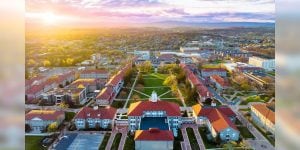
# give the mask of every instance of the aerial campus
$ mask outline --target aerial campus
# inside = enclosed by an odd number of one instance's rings
[[[137,21],[135,17],[146,17],[130,14],[107,14],[113,16],[109,26],[93,28],[76,27],[57,27],[60,23],[71,21],[49,13],[43,14],[41,20],[33,20],[39,15],[34,15],[41,5],[48,4],[31,1],[27,1],[29,12],[27,16],[26,42],[25,99],[25,150],[71,150],[75,149],[102,150],[203,150],[207,149],[232,150],[275,150],[275,37],[274,24],[264,20],[249,22],[245,21],[205,23],[193,23],[170,21],[151,23],[135,26],[116,27],[113,21],[122,22],[124,18],[133,16],[131,23]],[[184,7],[184,16],[193,14],[188,5]],[[89,11],[93,13],[93,4],[88,4]],[[75,6],[80,4],[59,4],[54,5]],[[44,25],[36,25],[37,21],[42,21]],[[231,17],[241,17],[232,12]],[[171,9],[161,14],[170,13]],[[159,5],[152,2],[148,5]],[[262,19],[254,15],[254,19]],[[206,14],[205,17],[215,18]],[[255,6],[250,1],[248,5]],[[141,3],[133,4],[129,5],[142,5]],[[169,18],[168,14],[162,18]],[[114,7],[117,3],[109,7]],[[177,11],[178,15],[182,13]]]

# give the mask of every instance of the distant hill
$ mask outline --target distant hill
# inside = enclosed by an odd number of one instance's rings
[[[275,23],[271,23],[265,22],[267,23],[255,22],[222,22],[208,23],[190,22],[172,21],[164,21],[162,22],[156,22],[151,24],[152,26],[167,27],[175,27],[182,26],[191,27],[216,28],[220,28],[237,27],[275,27]]]

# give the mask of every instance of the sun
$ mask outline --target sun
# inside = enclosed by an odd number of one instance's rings
[[[53,25],[53,24],[57,23],[57,16],[55,15],[51,12],[46,12],[43,16],[42,18],[45,24],[49,25]]]

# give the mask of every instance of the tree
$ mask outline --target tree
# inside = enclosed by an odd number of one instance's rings
[[[152,66],[152,65],[151,61],[145,61],[145,62],[139,65],[138,67],[141,72],[143,72],[147,73],[151,72]]]
[[[245,82],[241,84],[241,86],[242,90],[246,91],[250,90],[251,86],[247,83]]]
[[[140,100],[140,99],[139,95],[135,94],[134,96],[133,94],[133,100],[136,101]]]
[[[65,102],[61,102],[59,105],[59,106],[61,109],[65,109],[69,108],[69,105]]]
[[[57,122],[54,122],[50,124],[47,129],[48,132],[55,132],[57,130],[58,126]]]
[[[176,64],[180,64],[180,60],[177,58],[175,62]]]
[[[172,87],[170,86],[175,85],[177,86],[177,79],[175,75],[171,75],[169,76],[164,80],[163,85],[164,85]]]
[[[47,67],[51,66],[51,62],[48,60],[44,60],[43,62],[43,66],[46,67]]]
[[[32,130],[29,124],[25,124],[25,132],[30,132]]]

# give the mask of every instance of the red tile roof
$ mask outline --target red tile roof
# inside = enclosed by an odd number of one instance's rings
[[[173,131],[165,130],[160,130],[155,128],[151,128],[148,130],[137,130],[135,133],[135,135],[134,140],[143,141],[173,141],[174,139],[172,132]]]
[[[252,104],[252,107],[255,109],[262,115],[267,119],[273,123],[274,125],[275,123],[275,112],[268,108],[266,104]]]
[[[101,69],[91,69],[89,70],[84,70],[80,73],[83,74],[108,74],[108,71],[103,69],[99,70]]]
[[[211,78],[212,79],[216,82],[223,87],[225,87],[229,86],[229,83],[224,79],[218,75],[212,75]]]
[[[113,88],[111,87],[105,87],[105,88],[101,90],[101,92],[97,95],[96,99],[107,100],[111,101],[110,100],[110,99],[113,94]]]
[[[85,119],[90,118],[107,119],[114,119],[115,115],[116,115],[117,109],[112,107],[100,108],[96,109],[96,110],[90,107],[83,107],[76,115],[74,118],[75,119]]]
[[[63,111],[47,110],[32,110],[25,115],[25,120],[30,120],[36,117],[41,119],[44,120],[54,120],[54,121],[58,119],[58,117],[59,117],[65,114]]]
[[[196,88],[198,93],[203,97],[211,97],[212,95],[208,90],[206,86],[203,83],[185,64],[180,64],[180,65],[184,70],[185,71],[188,78]]]
[[[228,117],[235,116],[236,116],[234,112],[228,107],[227,106],[213,107],[204,107],[199,104],[192,106],[192,108],[193,110],[196,115],[199,116],[207,117],[215,130],[218,132],[222,131],[222,130],[227,128],[230,127],[237,130],[236,126],[232,123]]]
[[[142,116],[144,111],[166,111],[167,116],[181,116],[181,114],[180,109],[178,104],[171,102],[166,101],[162,101],[158,100],[157,102],[146,101],[142,101],[136,102],[131,104],[128,110],[128,116]]]

